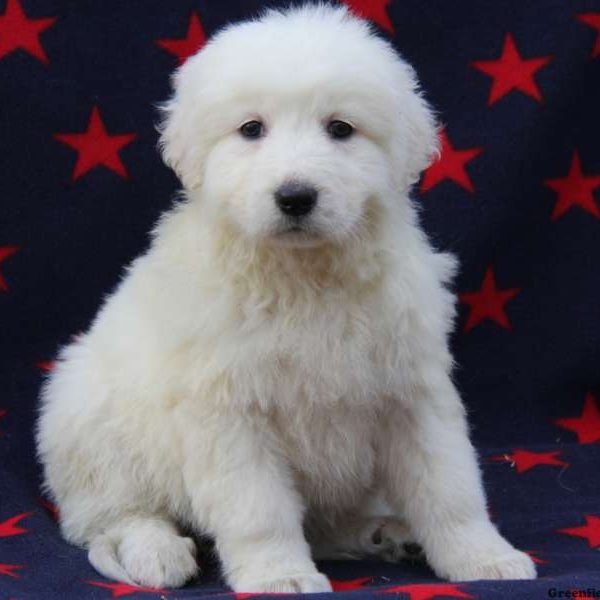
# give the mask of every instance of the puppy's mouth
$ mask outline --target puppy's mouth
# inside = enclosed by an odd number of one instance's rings
[[[307,223],[300,221],[293,221],[285,223],[280,227],[276,233],[279,236],[299,236],[297,235],[313,236],[318,235],[314,228]]]
[[[284,224],[275,231],[273,237],[273,241],[279,245],[297,247],[311,247],[316,245],[320,245],[323,241],[322,237],[314,226],[307,223],[292,222]]]

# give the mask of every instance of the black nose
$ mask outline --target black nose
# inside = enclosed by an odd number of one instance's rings
[[[297,217],[306,215],[311,211],[316,203],[318,193],[316,189],[309,185],[297,182],[289,182],[281,186],[275,193],[276,202],[281,211],[287,215]]]

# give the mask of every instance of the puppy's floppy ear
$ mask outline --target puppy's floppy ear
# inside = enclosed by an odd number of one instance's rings
[[[415,71],[410,65],[403,63],[401,66],[404,72],[404,90],[398,99],[400,115],[400,129],[399,134],[402,139],[397,141],[403,145],[403,156],[406,169],[403,183],[407,188],[418,181],[422,172],[426,168],[439,157],[439,126],[434,112],[420,91]],[[407,81],[409,85],[408,91],[406,87]]]
[[[199,138],[197,130],[201,123],[199,103],[196,97],[201,84],[199,75],[200,67],[200,55],[195,55],[186,61],[172,76],[173,95],[168,101],[159,106],[162,118],[157,128],[159,132],[159,147],[165,164],[174,170],[186,189],[193,190],[201,185],[204,156],[203,144]]]

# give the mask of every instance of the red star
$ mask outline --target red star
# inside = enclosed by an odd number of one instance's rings
[[[496,286],[494,273],[492,267],[489,267],[486,272],[481,289],[477,292],[459,294],[460,301],[470,306],[471,310],[465,326],[466,333],[485,320],[492,320],[501,326],[506,329],[512,329],[505,311],[505,304],[519,293],[521,289],[515,288],[502,290],[498,290]]]
[[[47,372],[51,371],[54,367],[54,361],[37,361],[39,362],[35,363],[35,367],[39,369]]]
[[[394,27],[386,11],[386,7],[390,4],[391,0],[344,0],[344,3],[358,16],[364,19],[370,20],[377,24],[378,26],[394,35]]]
[[[540,91],[534,79],[535,73],[550,62],[552,57],[548,56],[529,59],[524,59],[520,56],[511,33],[506,33],[502,53],[498,60],[476,61],[471,63],[474,68],[488,75],[494,79],[488,100],[488,105],[492,105],[513,90],[518,90],[540,102],[542,98]]]
[[[359,578],[350,580],[339,580],[329,579],[332,586],[334,592],[347,591],[355,590],[363,588],[366,583],[370,582],[374,578],[370,577],[363,577]]]
[[[0,60],[18,49],[24,50],[47,65],[49,60],[39,40],[40,34],[55,23],[57,18],[28,19],[18,0],[7,0],[5,13],[0,16]]]
[[[69,134],[55,134],[54,138],[76,150],[78,154],[78,159],[72,177],[74,181],[98,165],[102,165],[113,171],[125,179],[129,176],[119,156],[119,151],[134,140],[137,136],[133,134],[109,135],[100,116],[98,107],[94,105],[87,130],[83,133]]]
[[[600,184],[600,175],[584,176],[582,172],[579,153],[575,150],[571,163],[568,175],[563,178],[546,180],[544,184],[553,190],[558,193],[558,200],[555,205],[551,217],[554,221],[562,216],[573,206],[578,206],[600,219],[600,210],[595,202],[593,192]]]
[[[598,597],[594,589],[583,590],[575,588],[568,591],[571,593],[571,598],[580,598],[586,600],[593,600]]]
[[[22,513],[8,519],[3,522],[0,522],[0,537],[8,537],[26,533],[28,530],[18,526],[17,523],[26,518],[30,517],[33,513],[30,512],[26,513]]]
[[[525,551],[525,552],[528,556],[529,555],[533,562],[537,564],[546,564],[549,562],[546,560],[542,559],[537,556],[538,552],[538,551],[534,550]]]
[[[121,582],[117,583],[107,583],[88,580],[84,582],[91,585],[108,589],[112,591],[111,597],[115,598],[129,595],[137,593],[143,593],[166,594],[167,592],[161,589],[155,588],[140,587]]]
[[[585,13],[583,14],[577,15],[577,19],[581,22],[597,30],[597,35],[594,47],[592,51],[592,58],[600,57],[600,13]]]
[[[588,444],[600,441],[600,411],[593,395],[589,392],[586,396],[582,413],[580,417],[564,418],[559,418],[553,422],[560,427],[567,429],[576,433],[579,444]]]
[[[507,462],[516,467],[517,473],[523,473],[539,465],[568,466],[568,463],[558,459],[557,457],[561,452],[557,451],[537,453],[518,449],[514,449],[513,454],[507,454],[490,457],[490,460],[501,462]]]
[[[48,513],[51,517],[54,522],[59,522],[59,511],[55,504],[44,498],[39,498],[39,503]]]
[[[441,149],[440,158],[429,167],[425,172],[421,183],[420,192],[425,193],[445,179],[450,179],[462,187],[470,192],[474,192],[474,188],[470,178],[465,169],[465,165],[477,156],[484,150],[480,147],[460,150],[457,150],[452,146],[445,130],[440,133],[440,139]]]
[[[19,248],[14,246],[0,246],[0,263],[1,263],[8,258],[17,252]],[[0,272],[0,291],[8,291],[8,284]]]
[[[20,578],[20,575],[15,572],[24,568],[25,567],[21,565],[5,564],[0,563],[0,575],[4,575],[15,578]]]
[[[600,546],[600,517],[589,515],[585,515],[586,525],[577,527],[561,529],[557,532],[563,534],[580,537],[587,539],[590,548],[595,548]]]
[[[430,600],[438,596],[461,598],[474,598],[474,596],[460,590],[459,586],[450,584],[414,584],[395,587],[383,590],[384,593],[400,593],[407,594],[410,600]]]
[[[181,66],[187,59],[198,51],[206,43],[206,37],[202,27],[201,21],[196,13],[192,12],[190,18],[186,37],[179,39],[161,39],[156,42],[160,47],[177,57]]]

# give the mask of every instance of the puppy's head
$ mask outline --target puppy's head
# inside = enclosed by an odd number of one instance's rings
[[[215,36],[198,54],[188,60],[174,75],[174,96],[165,106],[160,141],[165,162],[174,169],[190,194],[206,204],[207,216],[226,222],[248,238],[289,246],[314,246],[327,242],[340,243],[363,228],[371,208],[402,201],[399,192],[406,192],[433,157],[437,141],[434,116],[418,92],[414,71],[396,54],[391,46],[372,32],[367,23],[351,16],[345,8],[319,5],[301,7],[282,12],[271,10],[258,20],[230,26]]]

